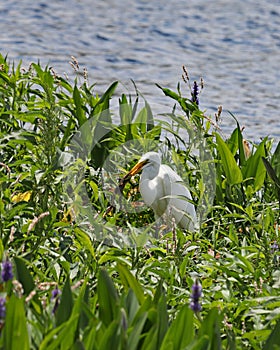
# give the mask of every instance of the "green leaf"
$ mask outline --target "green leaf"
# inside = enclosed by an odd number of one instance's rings
[[[165,95],[170,97],[175,100],[178,101],[180,100],[181,96],[176,93],[173,91],[167,88],[164,88],[162,87],[158,84],[155,85],[162,90]]]
[[[82,102],[79,90],[75,84],[75,86],[73,92],[73,98],[75,105],[75,111],[78,122],[78,126],[81,127],[86,121],[87,120],[83,109],[82,106]]]
[[[243,166],[245,164],[246,160],[244,150],[243,141],[243,137],[242,135],[240,126],[238,121],[234,115],[230,112],[229,112],[230,114],[234,119],[236,121],[237,127],[235,130],[237,138],[237,141],[239,153],[239,162],[240,166]]]
[[[6,316],[4,329],[3,333],[4,343],[4,349],[15,350],[21,349],[22,350],[30,350],[29,343],[29,338],[27,328],[27,321],[25,316],[24,299],[22,298],[18,298],[13,294],[7,303],[6,308]]]
[[[280,320],[278,320],[275,326],[264,345],[263,350],[271,350],[276,349],[274,350],[280,349],[280,335],[279,337],[280,331]]]
[[[155,336],[155,335],[157,331],[157,325],[156,323],[152,323],[152,325],[149,325],[149,330],[147,334],[146,335],[145,339],[141,348],[147,350],[157,350],[157,339]],[[169,350],[171,349],[173,348],[169,348]]]
[[[75,344],[78,340],[79,335],[78,331],[79,321],[81,316],[82,304],[85,293],[86,285],[88,280],[85,280],[72,310],[70,317],[65,317],[66,321],[62,323],[57,327],[48,333],[40,345],[40,350],[45,350],[68,349],[73,349]]]
[[[121,341],[120,325],[119,320],[114,320],[108,327],[104,333],[102,339],[98,348],[98,350],[100,350],[119,349],[119,348]]]
[[[212,309],[211,309],[206,317],[202,323],[200,329],[198,333],[198,338],[203,337],[201,336],[206,335],[209,337],[210,343],[208,348],[210,349],[221,350],[222,348],[220,331],[221,323],[220,325],[221,316],[219,313],[218,309],[214,308]]]
[[[210,341],[209,336],[205,334],[192,342],[189,346],[188,346],[183,350],[208,350],[213,348],[210,348]]]
[[[104,162],[109,155],[110,143],[110,139],[112,135],[112,130],[114,129],[114,125],[112,123],[111,113],[109,109],[109,96],[104,100],[102,104],[98,103],[94,110],[94,117],[96,124],[94,129],[93,136],[90,134],[93,146],[91,153],[91,158],[94,168],[97,169],[102,167]]]
[[[166,96],[170,97],[176,101],[177,101],[184,111],[185,112],[186,112],[188,116],[189,112],[193,112],[196,110],[198,110],[198,107],[194,104],[190,102],[187,98],[184,98],[179,95],[173,91],[167,88],[162,88],[160,85],[156,84],[156,86],[160,88]]]
[[[0,239],[0,261],[1,261],[5,260],[3,258],[4,251],[4,247],[2,239]],[[0,207],[2,203],[2,202],[0,199]],[[1,208],[0,210],[0,214],[2,212]]]
[[[276,174],[279,179],[280,177],[280,142],[278,142],[277,146],[272,156],[271,160],[271,164],[274,169]]]
[[[141,286],[134,276],[131,273],[124,265],[118,264],[117,265],[117,270],[119,273],[121,279],[124,286],[129,287],[133,290],[137,298],[140,305],[143,304],[144,300],[145,300],[145,296]]]
[[[44,338],[40,345],[39,350],[56,350],[61,342],[61,340],[59,336],[58,336],[61,331],[67,327],[67,323],[71,322],[73,320],[69,320],[68,322],[63,323],[58,327],[55,328],[48,333]]]
[[[118,84],[118,81],[116,81],[112,83],[102,96],[96,105],[101,104],[108,99],[110,99],[114,93],[116,88]]]
[[[231,135],[229,139],[226,140],[226,142],[230,150],[234,156],[235,156],[237,152],[239,147],[238,138],[238,128],[235,128]]]
[[[147,131],[149,131],[153,129],[154,127],[154,119],[153,115],[152,110],[148,102],[145,99],[145,106],[147,113]]]
[[[117,315],[119,299],[117,292],[114,286],[112,281],[105,269],[101,269],[98,276],[98,283],[97,288],[99,307],[99,316],[101,320],[105,326],[109,326],[113,322]]]
[[[165,293],[163,293],[159,300],[157,307],[157,348],[160,348],[160,346],[168,330],[169,322],[167,309],[166,298]]]
[[[223,140],[218,133],[215,133],[218,149],[218,151],[221,157],[221,161],[225,174],[226,177],[230,185],[241,183],[243,179],[241,171],[236,162],[235,159],[228,146]]]
[[[132,139],[131,128],[132,119],[133,119],[135,111],[134,108],[136,109],[137,107],[138,101],[138,97],[137,97],[133,110],[131,104],[128,103],[127,98],[125,94],[123,94],[121,98],[120,100],[119,98],[119,112],[120,116],[121,126],[125,131],[125,140],[128,141]]]
[[[178,350],[183,349],[189,345],[192,341],[194,337],[193,311],[189,307],[189,305],[184,305],[179,312],[177,316],[170,326],[163,340],[160,350],[167,350],[171,349]],[[171,346],[172,343],[172,348]]]
[[[25,261],[21,258],[15,257],[14,259],[16,267],[16,273],[17,279],[22,285],[24,290],[24,294],[25,296],[29,295],[31,291],[35,289],[35,284],[31,275],[25,264]]]
[[[257,149],[253,155],[251,155],[242,169],[243,179],[253,178],[254,186],[254,190],[257,191],[262,187],[265,179],[266,173],[264,164],[261,161],[261,157],[264,157],[266,153],[265,150],[265,146],[267,139],[264,139],[259,145]]]
[[[141,128],[141,131],[144,132],[146,131],[147,121],[147,110],[144,106],[139,112],[135,120],[134,124]]]
[[[78,329],[79,321],[82,314],[82,302],[84,297],[87,281],[88,280],[85,280],[81,289],[78,297],[74,304],[71,315],[68,322],[67,327],[64,327],[61,334],[61,349],[69,349],[73,347],[73,345],[79,336]]]
[[[262,157],[262,160],[264,164],[268,174],[274,182],[276,186],[277,186],[279,190],[280,188],[280,180],[276,174],[275,170],[273,168],[266,158]]]
[[[89,331],[84,337],[84,341],[85,349],[91,349],[93,350],[97,348],[95,346],[96,342],[96,336],[97,330],[95,326],[93,325],[91,329]]]
[[[236,256],[242,263],[241,265],[239,262],[239,264],[244,270],[244,271],[248,273],[249,272],[253,274],[254,274],[255,270],[255,269],[248,259],[244,256],[243,256],[240,254],[236,254]],[[247,269],[249,271],[246,271],[246,267]],[[243,265],[245,266],[242,266]]]
[[[58,327],[60,325],[64,322],[68,320],[71,314],[73,306],[73,300],[69,277],[67,277],[60,299],[60,302],[56,312],[56,323]]]
[[[139,341],[141,340],[141,336],[145,323],[146,322],[148,313],[146,312],[144,312],[139,315],[138,316],[133,322],[131,329],[128,330],[129,334],[128,341],[128,349],[132,350],[136,350],[138,347]]]
[[[86,248],[90,253],[93,259],[96,259],[95,254],[93,246],[93,244],[90,239],[88,235],[82,230],[80,228],[76,227],[74,230],[75,234],[81,245],[81,246]]]
[[[130,104],[129,105],[125,94],[122,94],[121,98],[119,100],[119,108],[120,120],[122,125],[127,125],[131,124],[132,120],[132,108]]]
[[[31,112],[26,112],[20,113],[16,112],[15,115],[17,118],[17,120],[21,120],[21,121],[29,123],[34,124],[35,121],[38,117],[38,112],[36,111],[29,111]],[[8,112],[11,113],[11,111]]]
[[[70,117],[67,123],[66,129],[64,126],[61,127],[63,135],[60,142],[60,149],[62,152],[65,148],[65,147],[71,136],[71,131],[74,126],[75,123],[73,118],[71,117]]]

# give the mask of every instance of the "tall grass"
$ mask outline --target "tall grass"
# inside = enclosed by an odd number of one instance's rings
[[[184,68],[184,88],[178,84],[176,92],[159,86],[172,105],[162,118],[156,118],[149,104],[136,89],[131,95],[122,94],[119,98],[118,122],[112,117],[111,100],[116,98],[117,82],[112,83],[102,95],[97,94],[93,85],[79,75],[73,83],[59,76],[51,68],[32,63],[28,70],[10,63],[0,55],[0,257],[3,262],[0,303],[0,345],[2,349],[248,349],[271,349],[280,347],[279,245],[280,147],[265,137],[258,145],[244,139],[238,120],[229,138],[225,139],[216,120],[199,109],[199,85],[193,86]],[[165,229],[155,224],[152,211],[144,205],[137,189],[137,177],[125,185],[122,195],[116,191],[119,179],[129,170],[141,154],[151,149],[160,150],[165,161],[175,166],[189,186],[200,217],[200,229],[195,232],[183,232],[174,225]],[[192,288],[197,282],[202,288],[202,295],[194,296]],[[202,306],[193,311],[190,305],[191,300]],[[191,88],[186,97],[181,93],[186,86]],[[12,262],[12,274],[6,268]]]

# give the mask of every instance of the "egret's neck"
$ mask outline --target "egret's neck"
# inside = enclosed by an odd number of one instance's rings
[[[158,175],[159,171],[159,164],[151,164],[147,165],[143,168],[141,178],[142,181],[148,179],[146,180],[151,180],[155,178]]]

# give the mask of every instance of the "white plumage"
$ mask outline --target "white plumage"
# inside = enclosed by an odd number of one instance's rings
[[[168,166],[161,163],[161,159],[158,153],[154,152],[148,152],[142,156],[139,162],[133,167],[129,173],[131,177],[142,170],[139,189],[145,203],[153,209],[156,219],[164,215],[166,218],[170,219],[174,218],[176,223],[182,228],[186,229],[193,230],[197,222],[197,218],[194,205],[190,202],[192,199],[190,192],[184,184],[182,178]]]

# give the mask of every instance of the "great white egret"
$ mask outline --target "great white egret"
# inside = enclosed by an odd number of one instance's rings
[[[156,219],[164,215],[165,217],[170,219],[174,218],[176,223],[180,227],[184,229],[194,230],[197,220],[196,212],[194,205],[190,202],[192,199],[191,194],[184,184],[182,178],[168,166],[164,164],[161,164],[161,158],[159,154],[155,152],[148,152],[142,156],[138,163],[130,170],[126,177],[129,178],[140,172],[142,170],[139,187],[142,198],[147,205],[153,209]]]

